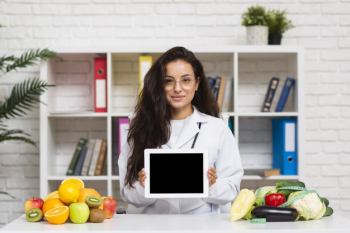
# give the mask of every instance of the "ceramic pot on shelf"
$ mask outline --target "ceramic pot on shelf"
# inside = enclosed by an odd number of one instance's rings
[[[281,44],[282,34],[269,34],[268,37],[268,44],[271,45],[279,45]]]
[[[246,29],[246,34],[247,44],[250,45],[267,45],[268,43],[268,27],[266,26],[257,25],[255,26],[247,26]]]

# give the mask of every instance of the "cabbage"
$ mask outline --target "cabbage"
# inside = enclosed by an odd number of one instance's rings
[[[262,201],[263,201],[266,194],[274,193],[278,192],[277,191],[275,186],[264,186],[266,187],[262,187],[256,190],[255,193],[256,198],[255,203],[254,205],[258,206],[262,205]]]

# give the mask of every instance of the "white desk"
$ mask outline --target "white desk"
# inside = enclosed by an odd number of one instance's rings
[[[319,220],[311,221],[283,222],[271,222],[258,224],[254,224],[244,220],[240,220],[235,222],[230,222],[229,214],[212,214],[190,215],[139,215],[126,214],[122,215],[116,215],[111,219],[107,219],[102,223],[96,223],[74,224],[70,222],[60,225],[52,225],[45,221],[37,222],[28,222],[24,215],[0,229],[0,233],[31,232],[35,233],[54,232],[72,232],[76,233],[83,232],[95,232],[114,233],[125,232],[129,233],[142,232],[152,233],[157,232],[175,233],[176,232],[216,233],[231,232],[237,233],[241,232],[278,233],[314,232],[312,233],[329,232],[334,233],[339,232],[346,233],[350,233],[350,219],[337,215],[323,218]]]

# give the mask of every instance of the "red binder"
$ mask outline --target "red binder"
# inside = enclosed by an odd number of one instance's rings
[[[95,67],[94,76],[94,104],[95,112],[107,112],[107,58],[105,57],[96,57],[95,60],[94,69]]]

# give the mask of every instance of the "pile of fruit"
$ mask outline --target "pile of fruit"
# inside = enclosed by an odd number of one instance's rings
[[[28,199],[25,203],[25,211],[27,220],[31,222],[36,222],[41,221],[44,217],[50,224],[62,224],[66,222],[68,218],[74,223],[84,223],[88,221],[94,223],[102,223],[106,218],[108,219],[113,217],[117,208],[117,201],[112,197],[103,197],[94,189],[84,187],[84,183],[82,180],[74,178],[68,178],[70,179],[63,180],[58,190],[49,194],[43,199],[35,197]]]
[[[275,186],[269,186],[261,187],[255,191],[246,189],[242,189],[233,203],[230,210],[231,222],[243,218],[255,223],[264,222],[278,222],[302,220],[317,220],[333,214],[333,209],[329,205],[328,199],[319,196],[315,190],[307,190],[304,183],[300,181],[278,181]]]

